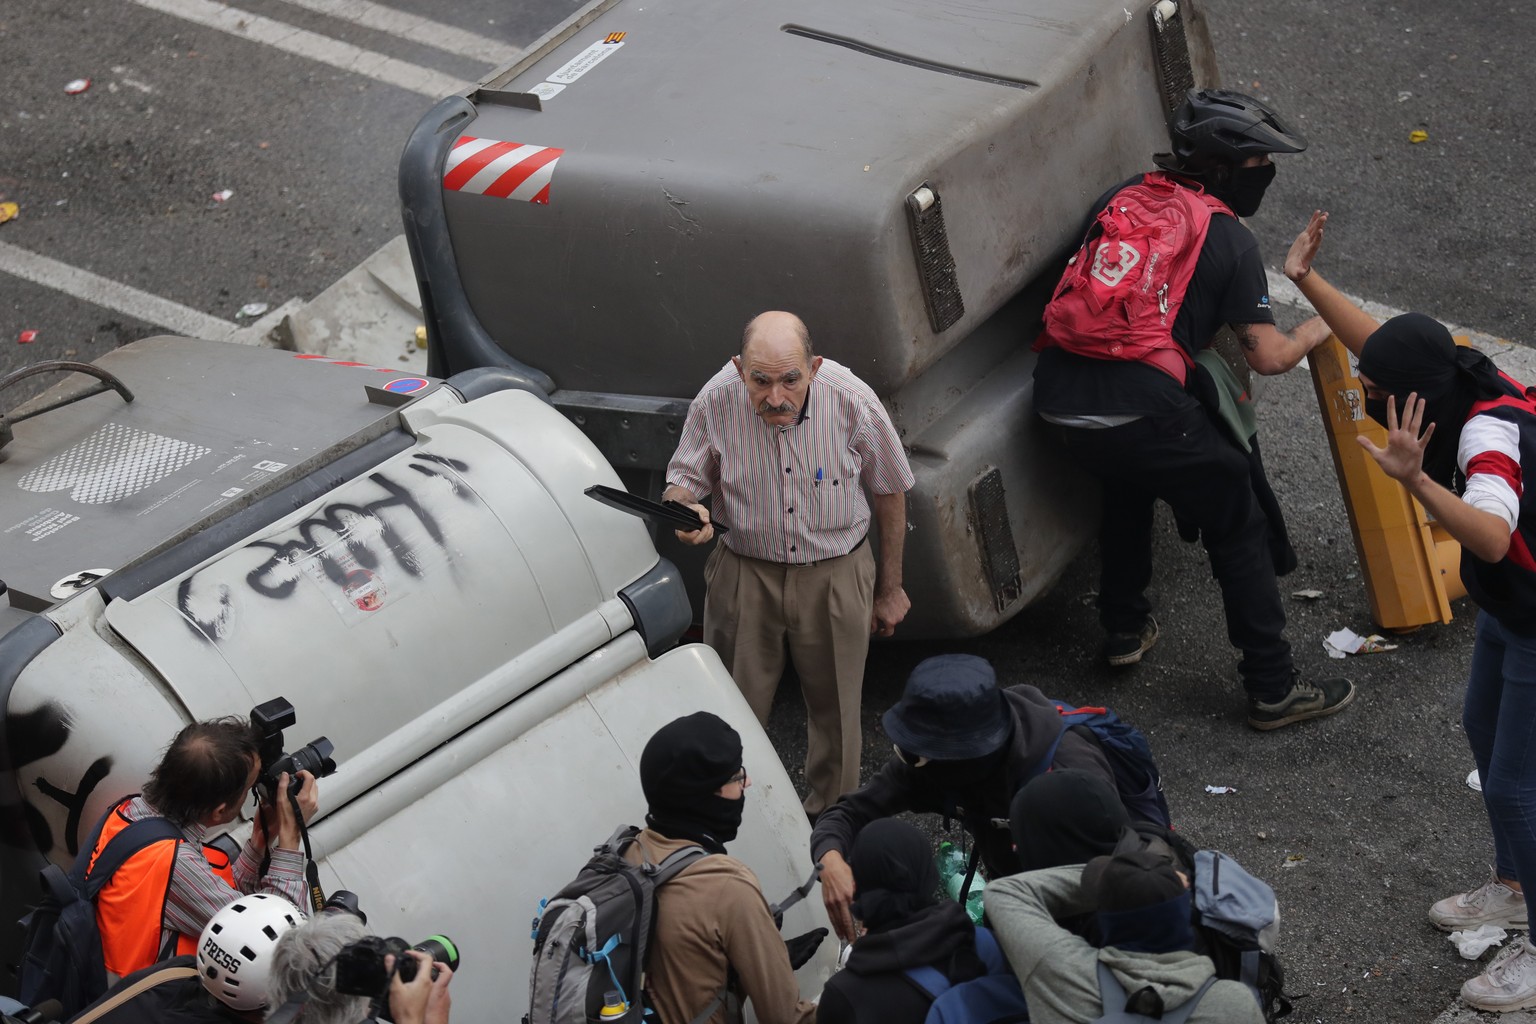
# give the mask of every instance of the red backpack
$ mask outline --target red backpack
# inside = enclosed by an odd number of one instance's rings
[[[1182,385],[1193,360],[1173,338],[1172,330],[1214,213],[1235,216],[1226,204],[1202,191],[1180,185],[1163,172],[1146,173],[1141,182],[1120,190],[1097,216],[1078,252],[1073,256],[1044,311],[1044,329],[1033,347],[1037,351],[1054,346],[1090,358],[1148,362],[1170,374]]]

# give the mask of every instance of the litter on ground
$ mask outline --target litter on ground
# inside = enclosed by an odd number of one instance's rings
[[[1491,924],[1484,924],[1475,929],[1455,931],[1448,936],[1448,940],[1455,944],[1461,957],[1470,960],[1476,960],[1490,948],[1500,945],[1507,937],[1507,931]]]
[[[1324,642],[1325,650],[1331,658],[1341,659],[1349,655],[1379,653],[1397,649],[1398,645],[1387,643],[1382,636],[1375,634],[1363,637],[1349,629],[1345,628],[1336,631],[1328,636]]]

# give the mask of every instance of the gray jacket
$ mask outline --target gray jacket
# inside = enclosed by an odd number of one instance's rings
[[[1167,1010],[1185,1003],[1215,972],[1210,958],[1191,952],[1154,954],[1126,952],[1110,947],[1100,949],[1056,924],[1056,919],[1084,914],[1095,909],[1081,894],[1081,865],[1029,872],[989,882],[983,896],[988,922],[1024,989],[1033,1024],[1089,1024],[1103,1013],[1096,968],[1102,959],[1128,993],[1150,985],[1161,995]],[[1200,1001],[1188,1024],[1264,1024],[1262,1013],[1251,990],[1236,981],[1217,981]]]

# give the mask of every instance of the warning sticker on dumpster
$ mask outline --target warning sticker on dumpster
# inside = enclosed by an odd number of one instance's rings
[[[563,149],[522,143],[462,136],[455,142],[446,159],[443,189],[525,201],[542,205],[548,205],[552,180]]]
[[[603,40],[589,46],[551,75],[547,76],[546,81],[557,84],[568,85],[573,83],[623,46],[622,33],[614,33]]]

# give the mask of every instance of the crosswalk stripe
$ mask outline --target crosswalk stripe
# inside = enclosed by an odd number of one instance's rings
[[[0,271],[151,324],[188,336],[216,340],[224,339],[234,331],[237,325],[163,298],[7,243],[0,243]]]
[[[280,22],[212,0],[129,0],[140,6],[332,66],[436,99],[466,90],[471,84],[440,72],[355,46],[349,43]]]
[[[478,34],[367,0],[283,0],[288,4],[434,48],[441,51],[499,66],[511,63],[523,54],[523,49]]]

